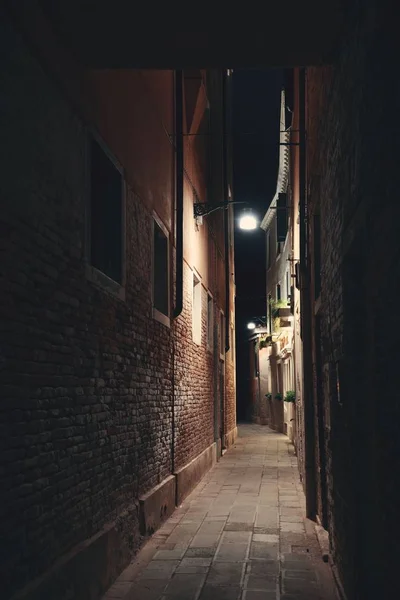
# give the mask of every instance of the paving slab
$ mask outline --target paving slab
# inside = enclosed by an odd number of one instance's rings
[[[337,600],[329,567],[323,560],[314,523],[305,518],[305,502],[293,448],[286,436],[273,432],[267,426],[243,425],[239,427],[239,438],[220,460],[205,476],[198,486],[146,544],[101,600]]]
[[[243,562],[235,563],[214,562],[207,577],[207,583],[212,585],[233,586],[240,586],[243,579],[244,566]]]

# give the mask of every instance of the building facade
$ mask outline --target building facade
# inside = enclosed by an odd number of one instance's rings
[[[283,432],[294,442],[295,436],[296,387],[295,380],[294,343],[294,283],[294,260],[293,255],[294,228],[297,226],[292,209],[292,196],[290,176],[290,158],[291,118],[289,113],[285,90],[282,90],[281,97],[279,148],[279,162],[276,192],[262,221],[261,227],[266,233],[266,291],[267,307],[266,324],[267,332],[260,340],[260,344],[263,348],[267,358],[264,362],[267,366],[267,376],[268,385],[267,399],[269,403],[270,426],[278,431]]]
[[[232,196],[229,138],[230,71],[88,70],[65,51],[43,17],[30,36],[10,19],[2,20],[1,88],[2,208],[1,415],[2,471],[2,568],[5,598],[72,598],[99,598],[140,546],[144,537],[151,534],[235,439],[234,284],[232,218],[230,207],[199,219],[194,218],[194,204],[222,203]]]

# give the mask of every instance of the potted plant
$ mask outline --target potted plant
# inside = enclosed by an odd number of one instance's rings
[[[296,396],[294,391],[290,390],[291,391],[287,391],[285,397],[284,396],[284,401],[290,403],[295,403],[296,399]]]
[[[279,393],[276,393],[274,397],[275,399],[276,400],[281,401],[282,399],[282,394],[278,392]]]
[[[279,332],[281,325],[281,316],[283,316],[281,309],[287,309],[289,304],[288,300],[276,300],[270,299],[269,303],[270,305],[271,314],[273,323],[273,332]]]

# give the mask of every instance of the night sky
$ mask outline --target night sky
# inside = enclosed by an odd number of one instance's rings
[[[283,82],[283,70],[233,70],[233,156],[234,178],[234,201],[249,201],[249,205],[235,205],[235,260],[236,298],[237,358],[237,381],[238,419],[243,420],[246,416],[246,402],[248,379],[249,375],[247,365],[248,347],[245,341],[248,335],[246,324],[252,317],[265,315],[265,232],[260,229],[253,231],[242,231],[238,228],[237,221],[245,206],[250,207],[261,221],[276,191],[279,145],[280,94]]]

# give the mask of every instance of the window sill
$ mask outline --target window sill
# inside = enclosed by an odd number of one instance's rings
[[[170,328],[171,324],[170,323],[170,318],[159,311],[155,308],[153,306],[153,319],[159,322],[165,326],[169,328]]]
[[[126,298],[125,293],[125,287],[112,279],[92,265],[86,263],[85,268],[86,279],[106,292],[112,295],[122,301],[125,301]]]

